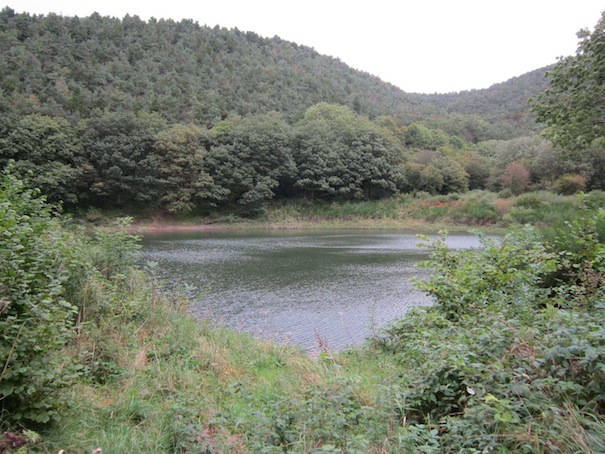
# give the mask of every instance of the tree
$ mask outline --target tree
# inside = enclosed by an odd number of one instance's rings
[[[298,176],[295,185],[313,197],[317,195],[324,197],[338,196],[345,198],[372,198],[396,191],[396,183],[399,179],[398,165],[402,157],[400,144],[392,132],[372,122],[366,117],[358,115],[347,107],[320,103],[308,109],[303,118],[297,125],[295,156],[298,172]]]
[[[401,181],[400,187],[403,192],[413,192],[420,191],[427,192],[431,194],[436,194],[442,189],[444,182],[443,175],[437,168],[432,165],[413,162],[408,162],[403,165],[403,174],[406,176]]]
[[[466,192],[469,187],[469,176],[460,162],[444,153],[439,153],[439,155],[433,164],[441,173],[443,178],[443,185],[440,193],[445,194],[459,192]]]
[[[405,142],[407,146],[414,149],[429,150],[435,150],[440,147],[447,145],[449,141],[449,139],[446,133],[439,129],[431,129],[420,123],[414,123],[407,128],[405,135]]]
[[[472,190],[475,189],[485,189],[490,175],[490,166],[488,161],[485,157],[481,156],[476,153],[470,153],[465,155],[464,166],[464,170],[468,176],[468,188]]]
[[[502,187],[510,189],[513,194],[518,195],[525,191],[530,181],[530,172],[522,163],[514,162],[507,166],[505,171],[500,178],[500,183]]]
[[[155,138],[154,152],[157,156],[159,175],[161,179],[161,186],[160,205],[173,213],[191,211],[200,200],[209,197],[213,179],[204,171],[204,151],[200,144],[201,130],[196,126],[191,124],[187,125],[176,124],[158,133]]]
[[[604,145],[605,141],[605,10],[593,32],[582,30],[577,34],[580,40],[575,56],[561,58],[551,71],[547,73],[550,80],[550,86],[533,101],[533,109],[537,114],[537,120],[547,126],[543,134],[554,143],[570,150],[583,150],[589,147],[595,140]]]
[[[60,201],[73,206],[82,198],[83,187],[86,176],[91,170],[83,155],[83,150],[75,129],[67,120],[36,114],[23,116],[19,122],[5,132],[5,136],[0,138],[0,165],[5,164],[10,160],[16,161],[12,170],[15,175],[22,179],[27,179],[32,187],[39,188],[47,197],[50,202],[55,203]],[[4,134],[0,130],[0,136]]]
[[[205,167],[214,180],[210,198],[217,202],[240,206],[245,214],[256,214],[261,210],[265,202],[273,198],[281,180],[294,174],[294,162],[292,158],[292,129],[278,112],[268,114],[228,120],[219,123],[207,133],[206,141],[208,150]]]
[[[138,202],[157,203],[160,189],[158,170],[154,152],[155,136],[165,125],[160,116],[146,114],[136,115],[130,112],[106,113],[105,115],[88,120],[84,130],[82,139],[87,157],[95,169],[95,175],[90,190],[98,199],[100,203],[112,206],[122,206],[128,203]]]

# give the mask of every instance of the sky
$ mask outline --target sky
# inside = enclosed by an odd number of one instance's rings
[[[192,19],[202,25],[237,28],[241,31],[252,31],[264,37],[277,37],[313,48],[319,53],[337,58],[353,68],[367,72],[408,92],[429,93],[442,93],[484,88],[556,62],[559,57],[575,54],[578,42],[576,34],[582,28],[594,29],[605,7],[601,0],[349,0],[187,0],[156,1],[152,0],[15,0],[0,5],[31,14],[47,14],[51,12],[68,16],[86,17],[95,11],[102,15],[121,18],[128,14],[146,20],[150,18]]]

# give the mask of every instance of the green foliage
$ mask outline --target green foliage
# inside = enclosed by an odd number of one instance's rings
[[[293,399],[288,396],[280,396],[268,406],[264,413],[256,415],[254,420],[256,424],[247,429],[251,435],[250,446],[255,451],[262,451],[274,446],[284,451],[305,452],[322,447],[320,452],[343,452],[360,453],[367,452],[371,438],[366,435],[371,431],[370,425],[375,423],[373,410],[362,405],[358,395],[358,385],[348,379],[336,378],[332,382],[312,387],[305,392],[301,399]]]
[[[400,189],[407,192],[411,192],[422,191],[434,194],[438,193],[445,194],[468,191],[469,185],[469,176],[466,172],[461,161],[455,158],[451,150],[444,149],[437,152],[424,150],[416,152],[412,157],[411,162],[407,162],[402,165],[403,176],[400,183]]]
[[[391,194],[396,190],[395,182],[400,178],[397,169],[400,158],[400,146],[391,133],[345,107],[321,103],[307,110],[303,118],[296,126],[296,145],[294,157],[297,165],[297,174],[294,186],[310,197],[357,199],[369,199]]]
[[[111,206],[120,206],[140,202],[153,202],[157,200],[160,186],[157,161],[154,151],[155,136],[164,126],[163,120],[155,115],[136,115],[132,113],[108,113],[88,120],[84,128],[82,140],[87,158],[95,170],[89,191],[99,203]]]
[[[73,334],[76,308],[66,300],[64,288],[74,261],[69,239],[62,233],[52,215],[51,209],[36,192],[25,188],[22,183],[9,173],[5,173],[0,184],[0,229],[2,233],[0,243],[0,352],[0,421],[4,424],[47,423],[56,413],[56,408],[60,401],[57,390],[73,381],[75,371],[74,366],[62,354],[62,350]]]
[[[500,241],[482,238],[482,246],[479,250],[453,252],[446,246],[445,237],[431,245],[431,260],[425,265],[437,272],[430,279],[419,283],[420,288],[433,295],[448,319],[455,320],[464,314],[479,313],[487,306],[498,303],[522,289],[528,292],[542,293],[539,284],[543,276],[555,270],[555,258],[538,239],[531,229],[527,228],[507,235]],[[479,262],[484,263],[483,267],[476,267]],[[534,298],[538,300],[537,293]]]
[[[596,140],[602,144],[605,135],[603,114],[601,108],[604,91],[605,65],[605,11],[592,32],[583,29],[577,34],[580,40],[576,55],[562,58],[549,73],[550,85],[533,103],[533,108],[537,115],[537,119],[547,126],[543,134],[558,145],[569,150],[585,150]]]
[[[480,191],[476,190],[468,193],[459,202],[463,209],[460,214],[468,223],[485,223],[500,221],[500,215],[496,209],[496,199],[495,194],[487,191]],[[451,217],[456,218],[455,214]]]
[[[557,180],[556,185],[557,192],[561,194],[568,195],[574,194],[584,190],[586,187],[587,182],[585,177],[581,175],[575,174],[568,174],[561,177]]]
[[[576,196],[565,196],[545,191],[535,191],[522,194],[515,199],[513,203],[513,207],[510,213],[511,218],[518,223],[523,224],[535,224],[555,226],[559,225],[568,220],[576,217],[581,214],[582,203],[581,199]]]
[[[198,125],[211,126],[231,115],[254,115],[280,111],[290,120],[300,117],[307,108],[321,101],[335,102],[354,108],[356,112],[374,116],[380,113],[410,115],[412,110],[406,103],[410,99],[418,98],[361,71],[356,71],[334,58],[322,56],[311,48],[277,38],[263,38],[254,33],[200,25],[192,21],[155,20],[143,21],[139,17],[110,18],[95,14],[88,17],[67,17],[54,14],[32,16],[24,13],[0,15],[5,51],[0,60],[0,86],[8,99],[14,99],[13,106],[28,113],[38,110],[78,118],[87,118],[95,111],[160,111],[171,123],[195,121]]]
[[[431,129],[420,123],[415,123],[407,127],[405,134],[405,144],[412,149],[429,150],[436,150],[441,147],[446,145],[449,143],[448,136],[442,131],[438,129]]]
[[[398,191],[446,193],[486,187],[490,163],[477,157],[469,145],[492,139],[507,139],[536,133],[532,117],[527,114],[526,98],[541,89],[541,70],[492,89],[438,96],[406,93],[365,73],[355,71],[335,59],[318,55],[314,50],[276,38],[262,38],[253,33],[202,26],[192,21],[150,20],[146,22],[137,17],[111,18],[95,14],[85,18],[18,14],[8,8],[0,17],[0,32],[4,46],[0,58],[0,164],[16,159],[15,173],[26,176],[54,202],[62,201],[69,210],[133,207],[166,210],[174,214],[224,208],[245,215],[261,214],[267,201],[275,198],[380,199]],[[591,166],[559,169],[549,174],[550,184],[566,172],[585,175],[589,189],[604,186],[598,152],[591,154]],[[436,151],[446,147],[467,155],[441,154],[419,172],[413,167],[407,180],[401,171],[410,150]],[[236,145],[218,132],[231,121],[240,124],[247,121],[252,130]],[[298,169],[281,160],[272,175],[267,175],[267,153],[262,149],[270,148],[281,157],[287,147]],[[275,115],[281,115],[280,133],[292,135],[290,144],[258,139],[275,133]]]
[[[67,232],[44,199],[7,171],[0,184],[0,223],[2,234],[0,245],[0,329],[2,340],[0,351],[1,370],[0,375],[0,420],[3,427],[26,426],[33,423],[47,423],[59,414],[60,407],[66,400],[62,388],[70,386],[79,378],[101,382],[120,371],[110,336],[102,335],[91,346],[81,342],[82,331],[94,331],[111,317],[132,321],[148,317],[149,306],[142,307],[140,300],[133,295],[132,281],[139,239],[125,232],[128,220],[121,220],[109,229],[95,231],[91,238]],[[78,354],[65,354],[76,340],[78,344]]]
[[[538,209],[544,207],[545,205],[549,205],[547,201],[545,201],[543,197],[536,193],[526,193],[517,197],[514,202],[514,206],[519,207],[531,209]]]
[[[177,124],[159,132],[155,138],[154,152],[157,156],[162,188],[162,193],[160,197],[160,206],[173,213],[186,213],[194,209],[200,201],[209,197],[212,185],[212,178],[204,171],[204,152],[200,145],[201,129],[192,124],[186,125]]]
[[[465,451],[538,452],[553,450],[562,452],[601,451],[605,446],[605,432],[601,421],[605,405],[602,380],[605,355],[605,334],[601,322],[605,309],[601,284],[603,269],[603,244],[595,234],[597,225],[602,222],[605,215],[602,210],[587,213],[584,217],[557,234],[554,242],[544,242],[534,229],[513,230],[499,242],[484,239],[482,249],[462,251],[448,250],[443,239],[431,244],[431,259],[427,265],[436,273],[418,285],[437,299],[434,307],[413,312],[387,329],[384,335],[374,340],[374,345],[393,356],[403,370],[400,386],[394,389],[397,405],[393,407],[406,427],[398,437],[411,450],[431,452]]]
[[[598,190],[594,190],[585,194],[583,201],[586,206],[592,209],[605,208],[605,191]]]
[[[444,181],[442,173],[434,166],[430,164],[423,164],[412,162],[403,164],[402,169],[404,176],[400,185],[401,189],[406,192],[420,191],[432,194],[436,194],[440,192],[443,187]]]
[[[278,113],[233,120],[220,123],[208,133],[208,151],[205,165],[213,179],[214,184],[210,192],[210,197],[215,200],[241,206],[244,214],[254,214],[261,210],[266,202],[273,198],[281,180],[294,174],[294,162],[292,156],[292,129]]]
[[[82,146],[77,136],[76,128],[66,120],[37,114],[23,116],[18,123],[4,134],[0,133],[0,165],[6,166],[9,160],[16,160],[12,168],[12,172],[21,179],[28,179],[32,187],[39,188],[47,197],[50,202],[55,203],[62,201],[69,206],[74,206],[83,195],[83,189],[88,168],[84,159]]]

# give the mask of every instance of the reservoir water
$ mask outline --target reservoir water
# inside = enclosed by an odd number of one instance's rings
[[[430,298],[417,290],[409,280],[414,276],[421,276],[428,272],[417,265],[427,258],[427,250],[418,247],[420,241],[415,233],[364,231],[246,231],[146,234],[143,238],[143,260],[156,262],[161,280],[169,286],[195,287],[192,310],[197,315],[222,325],[281,342],[298,345],[310,351],[318,349],[318,337],[334,350],[359,344],[391,321],[404,315],[412,307],[431,303]],[[479,246],[478,237],[466,234],[449,234],[447,242],[452,248],[466,248]]]

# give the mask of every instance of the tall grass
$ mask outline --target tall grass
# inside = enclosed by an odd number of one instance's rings
[[[512,224],[524,224],[528,223],[544,225],[557,224],[562,220],[575,218],[579,213],[583,202],[580,196],[564,196],[544,191],[523,194],[519,196],[501,196],[489,191],[476,190],[461,194],[441,195],[417,194],[413,196],[405,194],[389,199],[374,201],[312,202],[298,202],[285,205],[277,204],[268,209],[265,221],[273,225],[293,226],[314,225],[354,225],[366,227],[403,227],[434,224],[441,226],[488,226],[505,227]],[[599,191],[595,191],[593,198],[598,204],[603,197],[599,198]]]

